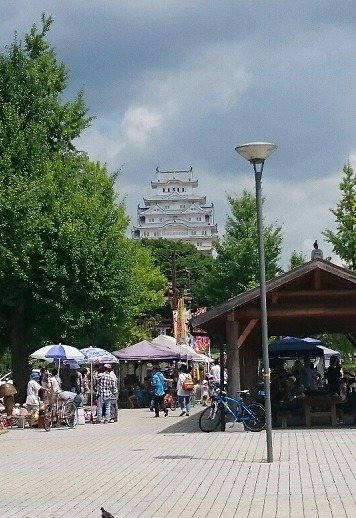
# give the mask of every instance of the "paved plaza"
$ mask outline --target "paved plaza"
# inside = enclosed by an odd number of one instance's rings
[[[48,433],[35,429],[14,429],[0,436],[1,494],[0,517],[22,518],[101,517],[101,505],[117,518],[137,518],[228,517],[251,518],[354,517],[356,510],[356,428],[295,429],[273,431],[274,463],[266,463],[266,434],[240,431],[228,428],[226,433],[217,432],[206,435],[198,430],[198,417],[201,407],[196,406],[189,417],[179,417],[179,410],[157,420],[148,409],[120,410],[118,423],[103,425],[86,424],[75,429],[55,429]]]

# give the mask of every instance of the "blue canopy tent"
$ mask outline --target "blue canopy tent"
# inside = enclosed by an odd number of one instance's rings
[[[296,358],[301,357],[316,358],[324,355],[322,343],[320,340],[312,338],[298,338],[287,336],[287,337],[274,341],[269,344],[269,358]]]
[[[341,357],[340,352],[328,348],[322,345],[322,342],[318,339],[308,337],[303,339],[294,337],[287,336],[287,337],[274,341],[269,344],[269,356],[272,362],[278,358],[288,359],[295,358],[305,358],[316,359],[315,365],[317,366],[318,371],[322,374],[329,365],[330,357],[334,355],[340,357]]]

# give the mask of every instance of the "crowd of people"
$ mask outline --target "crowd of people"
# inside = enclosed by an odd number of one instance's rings
[[[155,413],[154,417],[159,417],[161,410],[166,417],[170,409],[172,399],[174,399],[180,409],[180,417],[186,416],[190,415],[191,398],[193,393],[196,399],[200,401],[203,406],[207,405],[210,398],[210,383],[219,386],[220,380],[220,367],[219,360],[217,359],[212,362],[211,368],[208,370],[201,368],[194,368],[190,362],[186,363],[180,363],[179,367],[174,362],[162,370],[158,363],[152,365],[152,369],[141,384],[136,374],[127,375],[124,380],[125,389],[128,393],[127,401],[129,408],[150,408]],[[225,384],[227,381],[227,375],[225,367],[224,369],[224,376]]]
[[[96,406],[96,423],[103,423],[117,421],[118,380],[110,364],[95,365],[91,376],[89,368],[81,368],[77,365],[69,364],[61,368],[60,377],[56,366],[50,373],[43,368],[38,372],[33,372],[28,383],[26,404],[29,412],[38,412],[40,401],[49,402],[56,398],[71,399],[78,405],[92,401]],[[128,393],[127,401],[129,408],[142,407],[150,408],[155,417],[159,417],[161,412],[167,417],[173,396],[180,410],[181,417],[190,415],[191,396],[193,392],[204,407],[210,400],[211,384],[219,387],[222,371],[217,358],[208,371],[196,371],[190,363],[170,364],[162,371],[158,363],[153,365],[151,371],[141,384],[138,378],[134,375],[129,376],[126,385]],[[302,407],[302,400],[306,395],[321,394],[340,396],[340,410],[347,412],[356,409],[356,379],[349,376],[344,376],[339,358],[332,356],[327,370],[321,376],[311,358],[305,358],[303,362],[297,359],[289,369],[282,360],[275,365],[271,373],[271,395],[272,417],[275,421],[278,411],[289,411],[297,414]],[[224,383],[227,384],[227,374],[225,366],[223,370]],[[90,398],[92,386],[93,392]]]
[[[325,371],[323,375],[320,374],[313,362],[310,358],[305,358],[303,363],[299,360],[295,361],[291,369],[287,369],[286,364],[282,361],[276,364],[271,373],[271,396],[272,418],[275,419],[279,411],[290,411],[297,415],[302,406],[301,401],[306,395],[325,394],[336,396],[340,398],[339,410],[346,413],[356,409],[356,381],[354,377],[344,375],[339,357],[333,354],[330,358],[329,366]]]
[[[117,410],[118,380],[115,373],[112,368],[111,364],[95,365],[93,373],[92,380],[90,371],[87,367],[80,368],[78,364],[68,363],[67,365],[63,365],[59,373],[57,367],[53,368],[50,373],[46,368],[41,368],[39,372],[35,371],[31,373],[27,388],[26,407],[29,414],[34,415],[38,414],[40,407],[41,401],[45,404],[56,404],[57,400],[63,401],[72,400],[77,407],[81,406],[85,403],[94,402],[96,405],[96,418],[95,422],[99,424],[113,422],[117,421]]]

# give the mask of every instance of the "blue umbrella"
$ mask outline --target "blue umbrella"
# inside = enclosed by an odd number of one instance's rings
[[[31,353],[30,357],[36,359],[51,359],[56,360],[60,363],[61,361],[68,360],[82,360],[85,358],[84,354],[80,352],[77,348],[68,345],[60,344],[54,344],[45,346],[32,353]]]

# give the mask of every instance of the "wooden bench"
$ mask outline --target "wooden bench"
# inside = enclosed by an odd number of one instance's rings
[[[345,425],[351,425],[355,424],[356,418],[356,409],[354,409],[349,412],[343,412],[342,410],[342,419]]]
[[[307,428],[311,427],[313,420],[320,420],[320,418],[325,418],[330,419],[331,426],[337,426],[337,416],[336,405],[341,402],[341,398],[338,396],[333,396],[324,394],[322,395],[318,395],[306,396],[300,400],[303,406],[304,413],[305,417],[305,424]]]
[[[290,411],[280,411],[278,412],[277,413],[277,422],[280,423],[281,423],[281,427],[284,429],[287,428],[289,419],[290,419],[291,415],[292,415]]]

